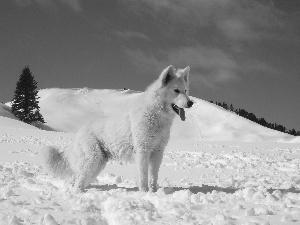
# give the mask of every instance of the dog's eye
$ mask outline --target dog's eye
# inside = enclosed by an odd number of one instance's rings
[[[175,89],[174,92],[179,93],[181,92],[177,89]]]
[[[186,94],[186,89],[185,92]]]

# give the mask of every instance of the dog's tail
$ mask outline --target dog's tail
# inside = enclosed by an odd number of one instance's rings
[[[60,152],[58,148],[54,146],[47,146],[43,148],[42,152],[43,164],[46,171],[47,172],[56,177],[64,178],[72,176],[72,172],[68,161],[64,153],[65,152]]]

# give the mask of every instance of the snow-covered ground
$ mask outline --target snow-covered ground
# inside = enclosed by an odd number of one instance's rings
[[[255,225],[300,224],[300,145],[297,138],[264,128],[207,102],[193,98],[196,103],[187,113],[187,123],[176,120],[172,130],[171,139],[166,149],[159,175],[159,189],[157,193],[140,193],[137,189],[135,181],[136,172],[134,165],[111,162],[88,189],[86,193],[75,193],[70,185],[61,180],[49,176],[43,171],[39,153],[42,146],[55,144],[64,148],[72,142],[74,134],[41,130],[8,117],[0,105],[0,225],[38,224],[43,225],[66,224],[93,225],[162,224],[178,224]],[[113,103],[117,105],[124,95],[117,92],[93,90],[71,90],[51,89],[42,91],[41,109],[46,121],[50,121],[47,125],[54,129],[74,132],[85,120],[87,114],[94,118],[106,114]],[[108,97],[114,94],[114,98]]]

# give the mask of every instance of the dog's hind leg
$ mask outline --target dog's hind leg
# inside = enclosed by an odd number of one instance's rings
[[[93,182],[100,173],[104,168],[108,160],[108,158],[101,144],[102,143],[97,140],[93,140],[92,142],[85,143],[81,143],[79,144],[81,145],[76,147],[86,148],[82,150],[85,152],[84,156],[80,159],[79,170],[75,179],[75,183],[74,185],[75,189],[78,189],[82,191],[92,182]]]

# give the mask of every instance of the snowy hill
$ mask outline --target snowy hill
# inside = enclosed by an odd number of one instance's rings
[[[7,128],[25,129],[39,129],[35,127],[25,123],[18,120],[12,119],[5,117],[0,116],[0,129]]]
[[[18,119],[12,114],[10,106],[0,103],[0,116],[9,118],[14,119]]]
[[[187,119],[183,123],[177,116],[174,122],[171,133],[171,140],[183,139],[187,142],[192,141],[230,141],[255,142],[259,141],[280,142],[291,141],[294,137],[290,135],[266,128],[262,126],[237,115],[227,111],[222,108],[203,100],[193,97],[191,98],[195,103],[191,109],[186,109]],[[101,90],[82,88],[84,89],[47,89],[39,91],[41,112],[48,126],[56,130],[66,132],[75,132],[86,122],[109,114],[115,112],[114,108],[121,105],[126,106],[126,101],[130,98],[141,93],[125,90],[126,91],[112,90]]]
[[[39,123],[35,124],[35,126],[25,123],[21,121],[16,117],[15,117],[11,111],[11,106],[10,108],[11,103],[9,102],[5,104],[1,104],[0,102],[0,129],[3,128],[12,128],[31,129],[35,129],[33,130],[39,129],[47,131],[55,131],[55,130],[45,124]]]
[[[38,129],[35,127],[20,121],[11,113],[10,107],[1,103],[0,104],[0,129],[3,128],[13,128],[30,129]]]

